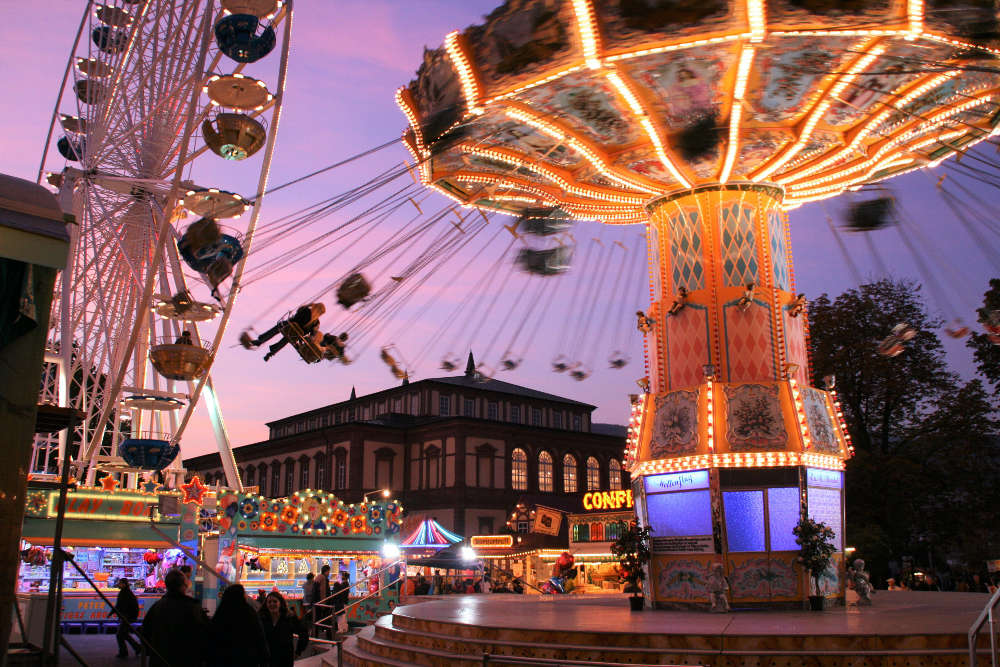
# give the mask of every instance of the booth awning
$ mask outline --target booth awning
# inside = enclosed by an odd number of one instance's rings
[[[399,546],[404,549],[415,549],[442,548],[464,541],[463,537],[449,531],[432,519],[425,519]]]
[[[148,523],[117,521],[67,519],[64,523],[62,537],[62,545],[78,547],[126,547],[169,548],[173,546],[150,529]],[[25,517],[22,530],[22,538],[34,545],[45,546],[52,546],[56,521],[52,519]],[[178,524],[166,523],[157,525],[166,534],[177,534]]]

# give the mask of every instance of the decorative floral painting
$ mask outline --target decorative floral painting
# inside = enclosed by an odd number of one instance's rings
[[[811,387],[802,387],[801,392],[813,449],[820,452],[835,454],[840,453],[840,448],[832,421],[831,421],[824,394],[820,391]]]
[[[727,400],[727,437],[731,451],[765,451],[785,448],[788,438],[781,411],[777,386],[769,385],[746,384],[724,387]]]
[[[793,563],[776,558],[760,557],[738,557],[730,559],[730,582],[733,599],[744,599],[749,598],[759,600],[781,597],[794,597],[797,592],[797,577]]]
[[[672,559],[662,561],[654,560],[654,565],[658,566],[652,582],[656,592],[657,599],[694,600],[703,600],[708,598],[708,589],[707,584],[710,572],[710,562],[691,559]]]
[[[674,128],[684,127],[701,118],[716,114],[721,97],[724,92],[721,88],[722,77],[733,64],[734,56],[729,50],[693,48],[650,57],[643,60],[642,69],[631,69],[632,76],[643,84],[657,99],[662,107],[664,124]]]
[[[546,85],[524,91],[522,99],[543,112],[586,131],[591,139],[603,144],[620,145],[631,143],[639,138],[634,126],[626,120],[629,116],[629,111],[618,102],[616,93],[609,83],[593,78],[588,74],[570,74]]]
[[[675,391],[668,394],[655,397],[655,416],[651,438],[651,458],[660,458],[693,453],[697,448],[697,391]]]

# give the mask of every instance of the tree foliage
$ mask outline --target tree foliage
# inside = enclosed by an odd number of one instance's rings
[[[975,362],[980,373],[991,382],[995,390],[1000,391],[1000,346],[989,340],[986,333],[978,331],[972,333],[968,340],[967,344],[973,351]],[[1000,279],[995,278],[990,280],[990,289],[984,294],[983,307],[978,310],[980,322],[987,322],[993,313],[1000,312]]]
[[[917,285],[909,281],[883,280],[852,289],[832,299],[826,293],[812,302],[809,314],[814,383],[821,387],[820,378],[832,373],[857,455],[848,461],[846,474],[847,510],[846,539],[871,566],[874,582],[886,578],[888,562],[912,555],[923,566],[950,559],[979,570],[985,559],[1000,557],[1000,541],[989,533],[1000,518],[1000,456],[1000,432],[996,419],[997,398],[976,379],[963,384],[957,374],[948,370],[938,332],[942,322],[928,314]],[[878,355],[876,344],[902,321],[918,330],[901,355],[891,358]]]

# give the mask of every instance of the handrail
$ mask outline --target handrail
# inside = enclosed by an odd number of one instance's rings
[[[497,655],[484,652],[482,658],[482,665],[499,664],[553,665],[574,665],[596,667],[638,667],[683,667],[679,665],[665,665],[661,663],[645,663],[603,662],[583,660],[537,658]]]
[[[489,567],[491,574],[495,571],[498,571],[510,577],[512,581],[519,581],[523,584],[537,591],[542,595],[551,595],[543,591],[538,587],[530,583],[521,577],[515,576],[513,572],[496,566],[490,565]],[[491,576],[491,585],[495,578]]]
[[[375,577],[379,582],[379,586],[375,592],[370,592],[345,605],[343,609],[338,611],[328,602],[340,593],[332,593],[328,596],[312,603],[311,613],[313,618],[311,624],[313,626],[329,629],[333,627],[332,619],[339,614],[346,615],[348,610],[366,600],[376,597],[380,597],[384,590],[404,580],[406,576],[406,564],[404,559],[399,559],[377,570],[370,575],[356,581],[351,587],[355,587]],[[380,579],[380,575],[387,570],[398,565],[403,565],[399,576],[383,586]],[[334,610],[324,616],[317,618],[316,607]]]
[[[992,595],[968,631],[968,651],[970,667],[976,667],[978,662],[977,655],[978,651],[976,645],[982,627],[988,620],[990,627],[990,651],[992,667],[997,667],[1000,662],[998,655],[998,647],[996,639],[996,625],[994,617],[994,611],[1000,599],[1000,587]]]

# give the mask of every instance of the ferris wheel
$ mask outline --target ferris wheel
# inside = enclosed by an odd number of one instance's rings
[[[56,462],[70,456],[78,479],[93,485],[100,470],[124,487],[136,487],[162,470],[162,481],[172,487],[181,473],[180,442],[199,399],[204,399],[230,486],[242,489],[209,373],[231,314],[264,198],[283,101],[292,21],[292,0],[121,0],[100,4],[90,1],[85,9],[65,71],[45,143],[39,176],[57,188],[65,213],[72,213],[70,262],[61,276],[54,304],[40,401],[78,408],[85,416],[74,434],[36,440],[31,469],[35,475],[53,474]],[[237,185],[198,182],[199,170],[208,160],[227,160]],[[225,188],[245,188],[243,197]]]

